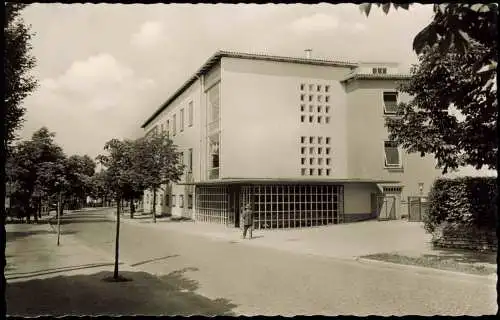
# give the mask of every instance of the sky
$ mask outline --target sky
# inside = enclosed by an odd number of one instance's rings
[[[240,4],[236,5],[226,4],[38,4],[31,5],[23,11],[23,18],[35,34],[32,39],[33,52],[38,64],[32,73],[40,81],[37,90],[23,102],[27,110],[24,126],[20,133],[21,138],[29,138],[33,132],[43,126],[56,133],[56,142],[61,145],[67,154],[87,154],[93,158],[103,152],[104,143],[113,138],[134,138],[143,134],[141,124],[216,51],[221,50],[303,57],[305,48],[312,48],[312,57],[351,61],[393,61],[401,63],[401,71],[407,72],[411,64],[417,61],[411,46],[414,36],[432,20],[432,5],[413,5],[410,11],[392,10],[386,15],[378,8],[373,8],[369,16],[362,14],[356,4]]]

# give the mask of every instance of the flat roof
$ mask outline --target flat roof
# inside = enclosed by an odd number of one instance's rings
[[[351,68],[356,67],[360,64],[353,62],[311,58],[303,58],[279,56],[263,54],[249,53],[245,53],[230,51],[221,51],[216,52],[178,89],[142,124],[141,128],[145,128],[150,123],[173,101],[202,75],[204,74],[224,57],[266,61],[293,63],[314,65],[329,66],[346,67]]]
[[[182,185],[213,185],[236,184],[330,184],[334,183],[338,184],[349,183],[364,183],[387,184],[399,184],[401,181],[389,180],[363,179],[333,179],[327,178],[325,179],[311,178],[245,178],[229,178],[225,179],[218,179],[202,181],[186,182],[176,183]]]
[[[352,73],[342,80],[339,82],[345,82],[355,80],[407,80],[411,78],[411,74],[379,74],[357,73]]]

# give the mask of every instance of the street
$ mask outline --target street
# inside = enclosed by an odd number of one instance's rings
[[[8,228],[7,239],[7,262],[12,261],[13,269],[6,269],[8,314],[30,316],[45,314],[57,315],[68,314],[141,314],[268,315],[404,315],[472,315],[495,314],[497,310],[495,282],[477,277],[446,276],[439,273],[420,274],[410,269],[395,269],[373,264],[363,264],[353,260],[316,256],[248,245],[245,241],[215,241],[203,236],[136,223],[122,223],[120,231],[120,272],[133,281],[121,283],[107,283],[99,280],[113,271],[115,224],[112,210],[67,213],[62,220],[61,247],[56,247],[53,233],[43,231],[15,238]],[[63,254],[73,259],[67,272],[63,269],[38,279],[23,277],[38,268],[15,261],[18,253],[24,250],[33,253],[45,242],[49,243],[46,257],[37,259],[45,269],[55,269]]]

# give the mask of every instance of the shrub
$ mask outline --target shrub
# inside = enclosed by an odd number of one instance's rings
[[[463,177],[454,179],[446,178],[436,179],[431,189],[429,196],[429,208],[428,213],[424,218],[424,226],[427,232],[433,233],[444,221],[448,225],[453,225],[478,228],[488,230],[495,230],[496,226],[497,202],[497,194],[498,196],[496,177]]]

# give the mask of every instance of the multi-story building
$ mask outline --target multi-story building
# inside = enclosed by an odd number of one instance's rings
[[[187,171],[180,182],[164,188],[159,197],[157,212],[238,226],[240,209],[248,201],[255,211],[255,228],[281,228],[311,226],[355,221],[377,215],[382,218],[399,218],[404,212],[403,204],[408,196],[426,194],[432,182],[439,174],[432,156],[423,158],[416,154],[407,154],[388,139],[384,119],[395,115],[397,103],[401,98],[396,91],[398,82],[406,80],[409,75],[398,74],[398,65],[393,63],[354,63],[309,58],[298,58],[218,51],[152,115],[142,125],[146,133],[156,130],[166,130],[183,153]],[[145,192],[145,211],[150,211],[152,195]]]

